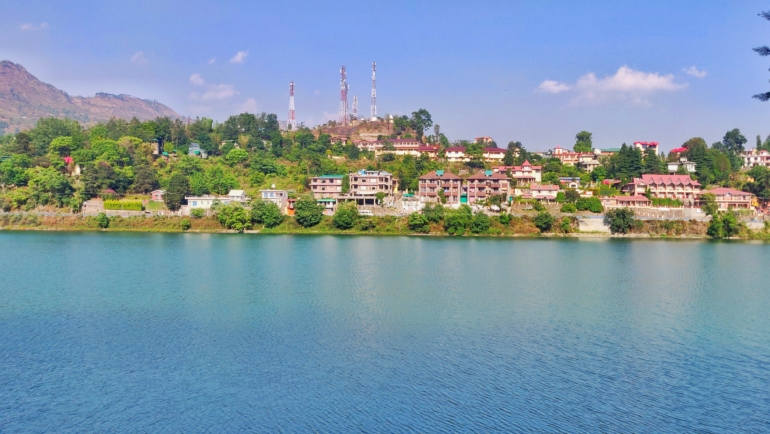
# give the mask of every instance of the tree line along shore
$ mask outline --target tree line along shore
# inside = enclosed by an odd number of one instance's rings
[[[624,145],[589,171],[548,154],[530,152],[518,141],[501,148],[499,161],[486,159],[485,149],[498,148],[491,138],[450,142],[436,127],[434,136],[424,133],[433,123],[429,113],[422,109],[412,114],[341,130],[334,122],[312,129],[301,126],[295,131],[281,131],[275,114],[239,114],[220,124],[205,118],[186,123],[178,119],[160,118],[145,122],[116,119],[86,127],[71,119],[43,118],[33,129],[0,136],[0,210],[0,226],[7,229],[39,228],[81,230],[100,229],[142,231],[260,231],[266,233],[330,233],[500,235],[574,234],[580,232],[579,214],[581,199],[585,209],[595,212],[593,200],[568,195],[554,205],[531,199],[506,198],[515,202],[531,204],[531,212],[517,215],[493,197],[469,206],[442,207],[441,198],[418,211],[402,216],[361,216],[354,204],[341,203],[331,215],[325,215],[309,188],[310,179],[326,174],[374,170],[392,173],[400,194],[418,191],[420,177],[430,172],[467,173],[490,170],[494,163],[513,166],[529,162],[542,167],[542,184],[557,184],[564,179],[573,179],[584,190],[607,191],[601,184],[606,178],[624,183],[644,174],[666,173],[667,157]],[[765,166],[742,171],[740,158],[746,139],[734,129],[709,148],[703,139],[693,138],[678,152],[696,163],[692,176],[704,185],[736,187],[765,199],[770,191],[770,176]],[[85,202],[96,198],[112,206],[151,206],[146,195],[157,189],[165,191],[162,209],[173,212],[185,204],[185,196],[221,195],[238,188],[253,193],[275,187],[292,193],[295,211],[290,217],[259,200],[246,204],[219,204],[205,215],[139,217],[56,215],[65,212],[80,213]],[[634,209],[614,208],[603,214],[606,225],[616,234],[763,238],[768,229],[749,229],[735,211],[708,210],[714,203],[703,203],[712,221],[649,221],[636,218]],[[390,141],[410,139],[437,150],[433,153],[397,152]],[[592,134],[583,131],[576,136],[575,153],[591,149]],[[378,150],[363,146],[352,136],[377,133]],[[463,148],[466,157],[457,162],[446,156],[447,149]],[[757,150],[770,149],[770,143],[757,138]],[[478,207],[496,207],[494,214]]]

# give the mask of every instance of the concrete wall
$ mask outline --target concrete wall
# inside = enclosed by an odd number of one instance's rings
[[[580,232],[590,232],[609,233],[611,232],[609,226],[605,224],[604,220],[604,216],[598,218],[588,217],[578,217],[579,229]]]

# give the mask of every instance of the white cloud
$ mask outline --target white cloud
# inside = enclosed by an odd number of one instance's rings
[[[137,64],[138,65],[142,65],[147,63],[149,59],[146,57],[142,51],[137,51],[131,58],[131,63]]]
[[[538,87],[538,91],[552,94],[556,94],[570,90],[571,88],[569,85],[552,80],[544,80]]]
[[[252,98],[248,98],[245,102],[241,104],[236,106],[240,114],[241,113],[256,113],[258,110],[258,106],[256,100]]]
[[[216,58],[211,58],[207,63],[210,65],[214,64],[216,62]]]
[[[574,95],[572,102],[576,104],[595,104],[619,101],[627,101],[633,104],[646,105],[650,104],[649,98],[656,93],[665,92],[675,92],[687,88],[688,83],[675,83],[673,74],[663,75],[634,70],[626,66],[621,66],[614,75],[598,78],[595,73],[588,73],[579,78],[574,85],[570,85],[550,80],[546,80],[537,88],[541,91],[551,93],[557,93],[569,91]]]
[[[205,84],[205,81],[201,75],[196,73],[196,74],[191,75],[189,79],[190,83],[197,86],[201,86]]]
[[[49,26],[47,22],[44,22],[37,25],[30,23],[26,23],[22,25],[21,25],[20,29],[23,31],[36,31],[45,29]]]
[[[241,51],[237,52],[235,56],[234,56],[230,59],[230,63],[234,64],[238,64],[243,63],[245,59],[248,55],[248,51]]]
[[[208,86],[206,91],[202,93],[196,92],[191,93],[189,97],[191,100],[202,101],[222,101],[230,98],[238,94],[233,85],[225,84],[213,84]]]
[[[706,77],[707,73],[707,71],[703,70],[699,70],[694,66],[692,66],[688,68],[683,68],[683,71],[689,75],[698,78],[702,78]]]

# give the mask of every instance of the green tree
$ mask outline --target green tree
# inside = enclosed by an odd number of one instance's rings
[[[714,214],[709,225],[707,229],[707,235],[713,238],[723,238],[724,234],[723,225],[719,215],[718,214]]]
[[[332,222],[333,226],[337,228],[337,229],[346,230],[353,228],[356,222],[360,218],[356,203],[349,202],[339,205],[333,217]]]
[[[205,211],[200,208],[196,208],[191,210],[190,214],[193,219],[199,219],[204,217],[205,215]]]
[[[263,224],[267,228],[272,228],[278,226],[283,222],[284,218],[280,208],[275,203],[256,200],[252,206],[251,215],[253,221],[259,224]]]
[[[238,187],[238,183],[233,174],[220,166],[216,166],[208,169],[205,172],[206,183],[210,191],[222,195],[228,193],[229,191]]]
[[[608,211],[605,215],[605,220],[609,225],[612,233],[617,233],[626,234],[634,227],[635,221],[635,212],[629,208],[617,208]]]
[[[445,216],[445,208],[440,204],[433,204],[429,203],[424,206],[422,210],[422,214],[426,217],[428,221],[433,223],[437,223],[443,220]]]
[[[554,219],[552,215],[545,211],[540,211],[533,221],[534,225],[542,232],[545,232],[551,229],[552,225],[553,225]]]
[[[73,149],[73,142],[72,137],[65,136],[59,137],[53,139],[50,144],[48,149],[50,153],[55,155],[61,157],[69,156]]]
[[[431,127],[433,123],[430,113],[426,110],[422,108],[412,113],[411,120],[411,126],[415,131],[418,141],[422,139],[425,130]]]
[[[575,152],[586,153],[593,151],[592,138],[592,133],[585,131],[578,132],[575,137],[576,142],[573,148]]]
[[[429,233],[430,229],[429,221],[425,215],[415,212],[409,215],[407,223],[410,230],[420,233]]]
[[[449,210],[444,217],[444,227],[447,233],[451,235],[463,235],[465,231],[471,223],[473,216],[471,208],[466,205],[461,205],[457,210]]]
[[[573,213],[577,212],[577,209],[575,205],[571,203],[566,203],[561,207],[560,212],[565,213]]]
[[[741,229],[741,225],[735,213],[733,212],[726,212],[722,217],[723,232],[725,237],[732,237],[736,236],[740,233]]]
[[[157,188],[159,184],[155,170],[150,166],[146,165],[134,166],[134,178],[133,187],[134,191],[144,193],[144,194]]]
[[[517,152],[521,147],[521,142],[516,142],[510,141],[507,146],[505,154],[503,160],[503,164],[506,166],[511,166],[515,165],[516,161],[516,156]]]
[[[322,220],[324,207],[318,204],[312,196],[303,196],[295,202],[295,219],[302,227],[311,227],[317,225]]]
[[[770,55],[770,48],[767,46],[762,46],[752,49],[761,56],[766,56]],[[770,92],[761,93],[753,95],[752,97],[764,102],[770,100]],[[770,11],[764,11],[757,14],[761,17],[770,20]]]
[[[37,167],[28,170],[29,178],[29,184],[32,188],[39,203],[44,205],[50,203],[54,203],[58,206],[62,206],[67,198],[72,195],[74,189],[67,178],[54,168],[45,168]]]
[[[591,173],[591,177],[594,182],[601,182],[605,179],[607,178],[607,171],[605,167],[603,166],[597,166]]]
[[[579,198],[580,200],[580,193],[575,189],[570,188],[566,190],[565,195],[565,201],[568,203],[576,203]]]
[[[349,192],[350,188],[350,178],[348,174],[345,174],[342,179],[341,192],[342,194],[346,194]]]
[[[248,152],[242,149],[235,148],[231,150],[226,154],[225,159],[229,164],[233,165],[237,164],[242,163],[248,160],[249,156]]]
[[[558,203],[564,203],[566,199],[565,193],[560,191],[558,191],[555,200]]]
[[[487,232],[491,225],[491,221],[488,215],[482,212],[478,212],[474,214],[471,222],[470,227],[471,232],[475,234],[481,234]]]
[[[110,219],[109,218],[104,212],[100,213],[96,216],[96,222],[98,227],[104,229],[108,228],[110,223]]]
[[[186,218],[180,222],[181,228],[184,231],[186,231],[190,229],[192,225],[190,220]]]
[[[164,201],[168,209],[172,211],[177,211],[183,203],[185,195],[187,195],[190,189],[189,181],[187,177],[179,173],[174,173],[169,180],[164,197]]]
[[[252,219],[251,215],[244,207],[237,203],[231,203],[231,204],[216,206],[216,217],[220,224],[227,229],[233,230],[240,232],[251,228],[252,224]]]
[[[375,197],[378,203],[382,206],[384,205],[384,199],[386,198],[386,194],[383,192],[377,192],[375,195]]]
[[[706,193],[701,196],[701,202],[702,206],[701,207],[705,215],[715,216],[718,211],[718,205],[716,201],[716,196],[710,193]]]

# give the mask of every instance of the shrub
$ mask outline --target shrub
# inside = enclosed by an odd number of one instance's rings
[[[352,229],[360,216],[356,204],[352,202],[348,202],[340,205],[334,215],[332,221],[333,226],[338,229],[345,230]]]
[[[360,218],[356,223],[355,228],[361,231],[369,231],[375,228],[375,223],[369,218]]]
[[[108,216],[104,213],[99,213],[96,217],[97,226],[100,228],[104,229],[108,227],[110,222],[110,220]]]
[[[275,203],[258,200],[254,204],[251,211],[252,220],[257,223],[262,224],[268,228],[272,228],[281,224],[285,218],[279,207]]]
[[[561,207],[560,211],[563,213],[575,213],[577,210],[575,204],[570,203],[566,203]]]
[[[227,229],[236,230],[234,231],[242,232],[247,229],[251,228],[251,216],[249,212],[239,204],[235,203],[234,204],[220,205],[217,209],[217,218],[221,225]]]
[[[588,210],[594,213],[599,213],[603,212],[603,207],[599,198],[595,197],[589,198],[578,198],[575,204],[578,211],[584,211]]]
[[[191,227],[191,221],[188,219],[186,218],[181,221],[181,227],[183,231],[186,231],[190,229]]]
[[[605,220],[609,225],[612,233],[616,233],[627,234],[635,225],[635,212],[628,208],[616,208],[618,209],[613,209],[607,212],[605,216]]]
[[[415,212],[409,215],[407,223],[410,230],[420,233],[427,233],[430,231],[429,220],[425,215]]]
[[[104,200],[104,209],[109,210],[114,210],[137,211],[143,211],[144,207],[141,201],[125,200]]]
[[[565,195],[566,202],[570,203],[574,203],[578,200],[580,199],[580,193],[575,189],[567,189]]]
[[[562,232],[566,233],[570,233],[572,228],[570,218],[568,217],[563,217],[560,224]]]
[[[426,204],[421,213],[426,217],[428,221],[433,223],[437,223],[443,220],[446,213],[445,209],[442,205],[438,204]]]
[[[470,207],[466,205],[462,205],[456,210],[451,210],[447,212],[444,218],[444,229],[451,235],[463,235],[471,222],[473,217],[472,211]]]
[[[566,199],[564,192],[558,192],[555,199],[557,203],[564,203]]]
[[[200,208],[194,208],[196,209],[192,209],[190,214],[192,218],[197,219],[203,218],[205,214],[205,210],[204,210]]]
[[[498,218],[499,222],[504,225],[508,225],[512,219],[512,215],[508,213],[504,212],[498,216]]]
[[[552,215],[547,212],[540,212],[534,219],[533,223],[541,232],[545,232],[549,230],[552,226],[554,220]]]
[[[481,234],[486,232],[490,228],[491,224],[490,218],[484,212],[479,212],[474,215],[470,225],[471,232],[475,234]]]
[[[295,219],[297,223],[304,227],[311,227],[317,225],[322,220],[324,208],[321,204],[320,206],[312,196],[305,196],[295,201]]]
[[[546,210],[545,206],[538,200],[535,200],[533,204],[533,209],[538,212],[542,212]]]

